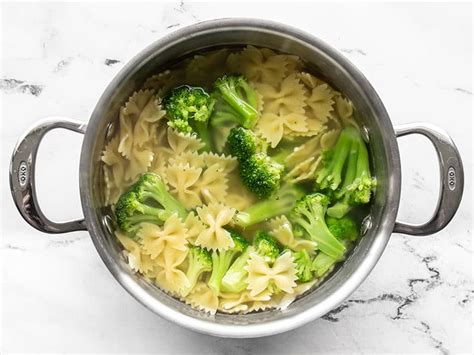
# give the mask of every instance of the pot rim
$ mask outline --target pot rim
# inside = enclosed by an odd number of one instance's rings
[[[266,336],[280,333],[294,329],[322,316],[339,305],[353,292],[357,289],[377,263],[384,250],[392,232],[399,203],[401,179],[400,174],[400,158],[394,130],[387,112],[381,100],[372,86],[362,73],[339,52],[321,40],[314,36],[291,26],[272,21],[248,18],[225,18],[205,21],[190,25],[165,35],[149,45],[129,61],[114,78],[107,87],[98,102],[93,112],[85,134],[80,161],[80,194],[85,220],[94,245],[103,261],[116,280],[138,301],[153,312],[168,320],[195,331],[216,336],[238,338],[246,338]],[[295,40],[303,42],[318,48],[338,63],[354,80],[367,97],[370,97],[371,103],[383,129],[381,133],[384,143],[387,147],[389,162],[391,169],[388,179],[390,188],[387,192],[387,211],[383,214],[385,217],[380,226],[382,232],[378,233],[370,247],[369,253],[359,266],[335,293],[320,303],[304,311],[285,318],[258,324],[241,325],[229,324],[219,324],[211,320],[197,319],[180,312],[160,302],[138,285],[130,276],[123,273],[107,248],[96,235],[100,234],[102,221],[97,218],[91,196],[92,192],[90,174],[91,156],[97,130],[102,117],[102,108],[107,105],[114,90],[144,59],[156,51],[156,48],[166,47],[180,39],[195,36],[210,31],[220,30],[224,28],[251,29],[291,36]]]

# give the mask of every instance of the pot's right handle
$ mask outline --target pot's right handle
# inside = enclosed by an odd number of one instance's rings
[[[60,128],[71,130],[80,133],[84,133],[86,128],[86,123],[82,122],[60,117],[54,117],[40,122],[29,130],[18,142],[13,153],[10,168],[10,185],[13,199],[22,217],[32,226],[40,231],[48,233],[64,233],[87,229],[84,219],[80,219],[76,220],[58,223],[50,220],[44,215],[39,206],[36,193],[35,178],[35,169],[37,152],[41,141],[46,133],[53,129]]]
[[[434,214],[428,222],[420,225],[414,225],[396,221],[394,228],[394,232],[420,236],[433,234],[441,230],[451,221],[459,206],[462,198],[464,183],[464,175],[462,161],[458,150],[449,135],[443,130],[437,127],[427,123],[411,123],[394,127],[397,137],[413,134],[421,134],[428,138],[433,144],[438,156],[440,171],[440,191],[437,206]]]

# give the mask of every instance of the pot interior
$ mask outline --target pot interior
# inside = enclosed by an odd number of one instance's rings
[[[393,130],[388,116],[376,93],[360,72],[336,51],[313,37],[294,29],[278,24],[252,20],[234,19],[201,23],[173,33],[156,42],[135,57],[117,76],[105,91],[94,112],[87,130],[81,158],[81,193],[84,211],[92,238],[103,260],[120,283],[135,297],[153,311],[190,328],[211,334],[236,337],[268,335],[290,329],[323,315],[343,301],[365,278],[378,260],[391,234],[397,210],[400,190],[399,162],[398,151]],[[340,91],[352,101],[356,110],[358,123],[368,131],[373,170],[378,182],[377,190],[371,206],[367,233],[363,237],[347,259],[316,289],[293,302],[286,311],[267,311],[243,315],[218,314],[209,316],[167,295],[145,279],[131,271],[123,256],[110,227],[109,209],[103,207],[101,185],[101,168],[100,157],[111,125],[117,120],[119,109],[133,92],[139,89],[147,78],[164,70],[180,59],[198,52],[217,48],[247,45],[266,47],[281,52],[299,56],[310,68],[312,72]]]

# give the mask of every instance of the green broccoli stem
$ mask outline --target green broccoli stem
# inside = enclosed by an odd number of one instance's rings
[[[187,216],[188,213],[184,206],[168,192],[164,184],[155,184],[145,183],[146,189],[143,190],[142,195],[143,199],[145,200],[149,198],[154,200],[163,206],[164,210],[173,212],[177,213],[180,218],[184,220]],[[146,206],[145,203],[141,205]]]
[[[355,175],[360,178],[370,178],[370,174],[369,157],[367,148],[364,141],[363,141],[361,137],[359,137],[358,142],[358,156],[357,160],[356,173]]]
[[[237,258],[227,271],[222,279],[222,289],[224,292],[237,293],[244,291],[247,287],[246,280],[248,273],[245,269],[245,267],[252,251],[254,251],[253,247],[248,247],[244,253]]]
[[[235,223],[239,226],[244,228],[267,220],[275,216],[287,213],[294,207],[295,201],[289,201],[285,199],[270,199],[251,205],[246,211],[238,213],[234,218]]]
[[[220,85],[219,88],[224,99],[232,108],[244,118],[244,127],[251,128],[256,119],[257,119],[258,113],[251,105],[240,98],[234,90],[230,88],[226,85]]]
[[[343,256],[346,250],[345,246],[335,237],[332,235],[327,226],[324,219],[324,214],[319,215],[319,212],[312,213],[308,210],[303,210],[299,211],[307,218],[305,220],[301,217],[296,220],[306,231],[312,240],[316,241],[318,249],[337,260]],[[315,221],[310,223],[306,221]]]
[[[205,145],[202,149],[204,151],[208,152],[213,150],[213,141],[209,132],[208,126],[207,122],[196,122],[195,125],[195,130],[198,136]]]
[[[342,177],[341,177],[344,166],[348,155],[349,155],[350,149],[352,145],[352,136],[349,131],[343,130],[337,143],[335,153],[330,166],[330,173],[327,178],[329,186],[332,190],[336,190],[341,183]]]
[[[329,161],[316,175],[316,181],[322,190],[323,189],[329,188],[333,190],[337,189],[341,183],[342,179],[342,172],[351,149],[352,143],[359,134],[355,128],[351,127],[346,127],[341,133],[333,149],[332,148],[333,154]]]
[[[312,268],[317,278],[321,278],[323,276],[334,266],[337,261],[337,260],[329,256],[323,252],[320,252],[314,259],[312,264]]]
[[[187,296],[192,289],[193,289],[202,273],[206,271],[200,264],[196,263],[196,264],[189,268],[186,274],[187,280],[188,278],[189,283],[188,287],[184,288],[181,295],[183,296]]]
[[[350,204],[350,194],[349,187],[352,186],[357,175],[357,169],[359,153],[359,149],[360,145],[358,140],[353,140],[351,144],[350,150],[348,154],[348,158],[345,176],[340,190],[336,193],[336,197],[341,200],[337,202],[332,206],[328,208],[327,213],[330,217],[341,218],[349,212],[353,208]]]
[[[212,257],[213,267],[211,275],[208,283],[209,287],[213,290],[215,294],[220,294],[221,283],[224,276],[231,264],[236,253],[236,252],[231,250],[221,251],[223,252],[215,251],[212,253]]]

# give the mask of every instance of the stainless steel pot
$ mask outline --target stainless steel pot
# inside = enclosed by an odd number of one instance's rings
[[[141,52],[127,64],[108,86],[97,105],[88,124],[58,117],[43,121],[28,131],[20,140],[13,154],[10,172],[10,181],[13,198],[21,214],[27,222],[38,230],[49,233],[63,233],[80,230],[88,230],[99,254],[110,271],[120,284],[141,303],[160,316],[188,328],[208,334],[225,337],[257,337],[275,334],[293,329],[324,315],[345,300],[366,278],[381,256],[392,232],[396,232],[420,236],[436,233],[450,222],[460,203],[463,190],[463,168],[459,153],[449,136],[438,128],[426,123],[416,123],[393,128],[389,117],[378,95],[364,76],[336,50],[315,37],[282,24],[254,19],[221,19],[196,24],[174,32],[160,39]],[[101,202],[100,183],[100,155],[110,126],[117,116],[119,108],[132,93],[140,87],[146,78],[156,73],[178,58],[197,51],[223,46],[247,45],[248,44],[272,48],[299,56],[330,83],[348,96],[354,104],[369,140],[374,172],[378,179],[378,186],[364,236],[353,252],[340,268],[316,290],[294,302],[286,311],[273,311],[244,315],[230,315],[218,314],[214,317],[202,313],[167,295],[145,280],[132,272],[126,263],[114,238]],[[85,134],[80,162],[80,187],[84,219],[62,223],[51,222],[42,212],[37,202],[35,182],[35,159],[39,144],[46,133],[55,128],[68,129]],[[441,185],[436,212],[426,224],[412,225],[396,221],[400,197],[401,173],[399,151],[396,138],[408,134],[420,134],[430,138],[439,157]]]

